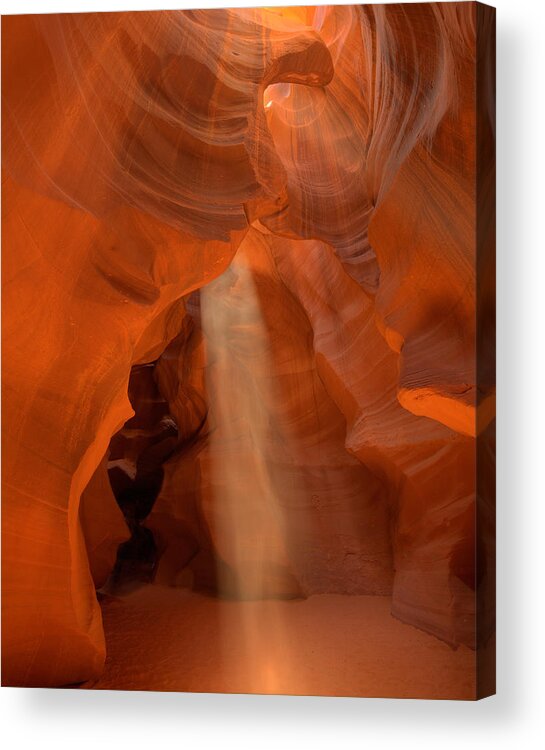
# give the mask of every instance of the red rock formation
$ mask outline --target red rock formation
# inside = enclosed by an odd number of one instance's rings
[[[4,510],[3,514],[5,683],[9,684],[56,685],[77,682],[100,672],[105,655],[102,628],[79,521],[79,499],[107,448],[111,436],[132,415],[126,392],[131,364],[153,359],[169,340],[170,310],[180,297],[218,275],[227,266],[246,230],[244,202],[274,197],[274,186],[261,186],[255,172],[269,169],[275,152],[268,148],[261,101],[265,85],[291,79],[314,85],[328,83],[332,62],[325,46],[312,31],[275,32],[257,17],[226,11],[178,13],[92,14],[4,18],[3,70],[4,120],[4,310],[9,311],[4,320]]]
[[[179,359],[173,359],[168,350],[159,367],[159,383],[178,382],[182,387],[173,393],[171,409],[180,423],[187,424],[187,404],[209,403],[208,423],[199,443],[169,462],[166,481],[148,523],[171,552],[166,556],[170,570],[178,554],[177,573],[191,560],[191,548],[180,547],[175,540],[184,536],[178,527],[194,528],[194,546],[215,551],[223,565],[228,565],[227,578],[252,576],[260,565],[266,566],[264,589],[284,596],[325,592],[383,594],[391,592],[392,570],[387,508],[380,483],[366,467],[346,452],[344,445],[347,424],[325,388],[316,365],[311,323],[300,303],[280,277],[273,256],[274,240],[267,230],[251,227],[228,271],[201,291],[200,307],[193,312],[204,329],[205,358],[199,342],[200,330],[192,331],[197,340],[179,349]],[[236,539],[223,529],[231,516],[237,530]],[[246,595],[255,595],[256,581],[241,583]],[[236,590],[236,581],[229,580],[225,588]],[[256,536],[260,536],[260,548],[252,549]],[[305,265],[312,260],[304,246]],[[179,368],[177,378],[172,376],[171,367]],[[198,428],[201,412],[192,422]]]
[[[495,378],[487,345],[493,330],[493,288],[489,283],[477,299],[477,274],[483,277],[493,253],[492,173],[480,166],[475,134],[492,165],[490,109],[475,110],[476,84],[489,91],[477,62],[476,40],[491,38],[490,17],[473,3],[99,14],[4,18],[3,72],[4,412],[3,598],[4,684],[61,685],[96,677],[106,656],[96,591],[112,571],[117,543],[128,533],[106,481],[107,461],[137,464],[154,441],[151,421],[121,429],[133,412],[127,393],[134,366],[147,365],[147,386],[131,391],[138,422],[154,380],[179,429],[176,448],[164,466],[165,481],[146,526],[153,531],[160,556],[156,581],[240,597],[392,593],[392,614],[452,644],[475,645],[476,590],[489,591],[492,579],[491,460]],[[485,465],[476,500],[476,442]],[[484,641],[494,628],[490,607]],[[488,221],[478,228],[476,205]],[[486,325],[476,326],[477,306]]]
[[[96,588],[100,589],[107,581],[113,569],[116,559],[118,547],[129,539],[130,533],[113,493],[107,467],[108,462],[106,455],[98,466],[81,496],[80,507],[80,521],[83,531],[91,575]]]

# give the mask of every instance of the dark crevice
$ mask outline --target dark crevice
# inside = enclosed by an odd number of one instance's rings
[[[109,449],[108,471],[111,487],[131,533],[131,537],[119,547],[113,572],[103,589],[103,593],[119,593],[153,580],[158,557],[157,547],[152,531],[142,525],[152,509],[161,489],[164,476],[163,464],[174,452],[178,443],[178,426],[169,411],[169,405],[160,393],[154,377],[155,363],[134,366],[130,374],[128,396],[135,414],[111,439]]]

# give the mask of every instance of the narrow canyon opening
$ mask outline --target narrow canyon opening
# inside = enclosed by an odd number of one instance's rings
[[[11,685],[177,690],[461,698],[476,696],[476,620],[484,624],[479,639],[492,645],[494,629],[493,210],[487,210],[476,230],[476,209],[493,200],[493,69],[476,55],[479,39],[493,47],[493,21],[478,3],[401,6],[376,5],[15,16],[5,37],[5,235],[9,247],[4,272],[6,447],[3,520],[3,679]],[[475,356],[478,350],[491,354],[484,380]],[[475,149],[490,158],[481,173]]]
[[[108,477],[117,503],[122,513],[130,533],[130,538],[120,544],[112,573],[102,590],[114,594],[141,583],[152,582],[157,563],[158,551],[152,531],[142,524],[151,511],[161,489],[164,475],[163,464],[175,451],[178,440],[178,426],[169,411],[168,403],[161,395],[154,377],[156,362],[133,366],[129,380],[128,395],[134,414],[111,439],[107,454],[107,465]]]
[[[155,679],[159,689],[173,683],[212,689],[260,692],[320,692],[326,676],[347,648],[363,649],[366,659],[379,660],[385,676],[398,670],[397,664],[384,667],[382,655],[375,653],[377,635],[381,633],[397,658],[408,658],[402,648],[405,637],[416,639],[417,651],[430,648],[428,637],[390,617],[393,578],[391,488],[346,449],[347,421],[317,367],[316,334],[303,297],[296,297],[288,285],[290,263],[312,250],[308,243],[278,238],[256,221],[224,274],[183,299],[185,310],[179,332],[156,361],[132,367],[128,394],[135,415],[111,438],[106,465],[110,485],[131,535],[120,543],[112,572],[99,589],[110,657],[98,687],[138,685],[140,670],[155,658],[161,665]],[[325,247],[323,259],[313,258],[314,267],[325,283],[335,257]],[[337,644],[338,616],[344,629]],[[350,685],[359,679],[356,671],[347,678]],[[443,665],[451,657],[442,650]]]

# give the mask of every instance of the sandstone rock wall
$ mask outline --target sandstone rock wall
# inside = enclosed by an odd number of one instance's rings
[[[127,393],[132,367],[156,362],[154,378],[178,426],[178,446],[166,465],[162,491],[148,520],[161,552],[157,580],[244,595],[296,596],[322,592],[393,594],[393,614],[452,643],[475,644],[476,448],[476,437],[492,434],[494,407],[493,372],[480,379],[476,359],[477,270],[476,219],[476,186],[493,184],[488,173],[478,183],[475,131],[490,139],[492,109],[475,112],[477,12],[473,2],[417,5],[24,16],[3,19],[3,643],[3,681],[13,685],[63,685],[99,675],[106,654],[95,587],[106,579],[117,540],[127,533],[104,478],[110,440],[133,414]],[[491,549],[493,508],[481,502],[480,521]],[[259,509],[250,489],[266,486],[277,503]],[[228,544],[221,532],[240,511],[242,523]],[[490,317],[494,298],[488,286],[479,310]],[[480,452],[489,458],[492,442],[487,438]],[[255,526],[268,530],[256,546]]]

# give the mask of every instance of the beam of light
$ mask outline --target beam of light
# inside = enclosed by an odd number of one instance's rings
[[[276,467],[273,484],[270,446],[279,436],[271,434],[271,412],[279,395],[275,390],[268,331],[263,316],[250,259],[251,248],[243,242],[229,270],[201,291],[201,321],[207,349],[207,388],[209,400],[211,429],[206,471],[210,494],[205,500],[205,513],[218,555],[225,564],[218,567],[220,595],[230,602],[223,610],[225,633],[236,627],[243,636],[246,680],[250,691],[269,693],[289,691],[294,683],[293,667],[289,643],[282,614],[291,603],[284,601],[293,589],[293,577],[289,571],[286,525],[276,488],[294,480],[277,476],[283,470]]]

